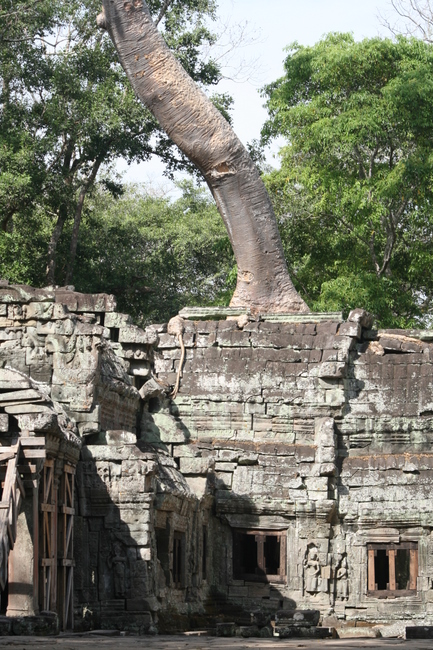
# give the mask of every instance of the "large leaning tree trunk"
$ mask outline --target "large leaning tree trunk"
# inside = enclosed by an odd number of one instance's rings
[[[224,118],[186,72],[170,51],[153,23],[146,3],[141,0],[103,0],[103,13],[98,16],[98,25],[107,30],[117,50],[121,62],[138,97],[152,112],[168,135],[200,170],[212,192],[229,234],[238,267],[237,286],[230,305],[234,307],[249,307],[254,312],[308,312],[309,308],[297,293],[289,276],[276,221],[270,201],[257,169],[246,150]]]

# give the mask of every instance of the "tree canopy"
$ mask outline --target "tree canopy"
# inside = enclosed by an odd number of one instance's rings
[[[266,181],[277,210],[287,257],[292,263],[290,270],[300,292],[313,308],[324,310],[363,307],[373,312],[380,324],[388,326],[418,326],[429,323],[433,296],[433,184],[433,47],[422,41],[400,37],[394,41],[376,38],[357,42],[349,34],[331,34],[311,48],[293,44],[285,61],[285,76],[265,89],[270,117],[263,130],[264,141],[282,134],[288,141],[281,154],[281,169],[268,175]]]
[[[15,230],[22,234],[32,219],[44,217],[46,283],[70,283],[75,279],[74,268],[78,237],[86,197],[98,177],[113,194],[121,190],[110,173],[115,160],[121,157],[129,162],[148,159],[153,153],[159,155],[170,170],[188,166],[188,162],[162,131],[154,118],[135,97],[109,38],[96,27],[96,17],[101,5],[95,0],[5,0],[0,11],[0,55],[1,77],[0,100],[0,216],[0,249],[16,247]],[[217,83],[220,73],[214,62],[201,57],[201,45],[215,38],[206,26],[205,19],[215,17],[216,0],[152,0],[149,7],[167,42],[190,75],[204,87]],[[68,262],[60,271],[56,264],[59,243],[66,224],[71,224]],[[15,265],[4,273],[10,280],[18,280],[23,273]],[[229,105],[228,97],[216,97],[223,110]]]

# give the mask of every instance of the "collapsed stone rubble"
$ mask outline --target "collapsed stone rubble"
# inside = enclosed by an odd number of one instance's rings
[[[20,515],[8,495],[0,528],[3,554],[2,621],[5,630],[46,629],[50,615],[64,629],[115,628],[143,633],[235,624],[246,635],[291,634],[292,628],[327,628],[344,625],[387,626],[403,620],[414,625],[428,625],[433,617],[433,515],[431,505],[433,478],[433,332],[373,329],[370,315],[355,309],[345,323],[341,317],[312,314],[269,320],[183,320],[181,334],[168,334],[166,325],[137,328],[126,315],[117,313],[113,296],[82,294],[65,287],[40,289],[2,283],[0,287],[0,463],[4,504],[6,485],[19,485]],[[176,398],[170,397],[179,375],[180,384]],[[186,359],[179,374],[182,344]],[[10,521],[17,529],[13,538]]]

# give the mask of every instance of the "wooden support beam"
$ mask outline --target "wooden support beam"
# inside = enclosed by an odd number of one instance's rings
[[[375,553],[374,549],[368,549],[368,591],[374,591],[376,587],[375,586]]]
[[[389,585],[388,589],[392,591],[396,590],[396,572],[395,567],[396,553],[396,549],[389,549],[387,553],[388,553],[389,563]]]
[[[419,567],[418,566],[418,549],[410,549],[410,572],[409,589],[417,590],[417,580]]]

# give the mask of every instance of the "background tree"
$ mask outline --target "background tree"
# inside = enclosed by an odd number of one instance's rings
[[[433,43],[433,3],[429,0],[390,0],[390,5],[393,13],[386,16],[381,15],[381,22],[385,26],[395,35],[403,35],[416,37],[430,43]]]
[[[110,41],[96,26],[95,17],[100,6],[96,0],[18,0],[14,3],[6,0],[0,13],[0,62],[1,68],[0,163],[1,167],[0,196],[1,229],[0,248],[9,249],[15,247],[14,230],[23,235],[25,228],[19,221],[43,220],[44,227],[37,230],[45,238],[46,278],[32,266],[24,270],[14,265],[3,272],[10,280],[21,281],[23,274],[33,283],[68,283],[74,280],[74,264],[84,203],[87,195],[103,170],[106,186],[115,192],[121,189],[107,176],[116,158],[122,157],[128,161],[145,160],[155,153],[162,158],[170,170],[189,164],[161,130],[153,117],[135,97]],[[150,9],[167,42],[190,75],[204,87],[218,82],[219,70],[213,62],[200,57],[201,44],[215,39],[205,25],[205,19],[215,17],[215,0],[152,0]],[[57,252],[65,225],[71,222],[68,262],[56,271]],[[217,97],[220,105],[227,108],[227,98]]]
[[[263,130],[265,140],[283,134],[288,142],[282,153],[282,169],[269,175],[267,181],[280,221],[287,258],[294,261],[291,273],[300,290],[314,309],[365,307],[375,314],[380,324],[403,326],[428,324],[433,295],[433,214],[432,210],[433,150],[433,49],[428,43],[400,37],[396,41],[373,39],[356,43],[351,35],[331,34],[313,47],[291,46],[285,64],[285,76],[266,88],[270,118]]]
[[[208,191],[198,187],[189,179],[179,184],[183,195],[175,201],[150,195],[138,187],[129,187],[122,196],[116,199],[107,191],[95,190],[89,198],[83,216],[81,237],[78,244],[75,276],[77,284],[84,292],[104,291],[117,295],[119,309],[131,314],[138,323],[164,322],[186,305],[227,304],[236,282],[236,268],[228,236],[215,205]],[[59,247],[59,264],[68,257],[68,249]]]

